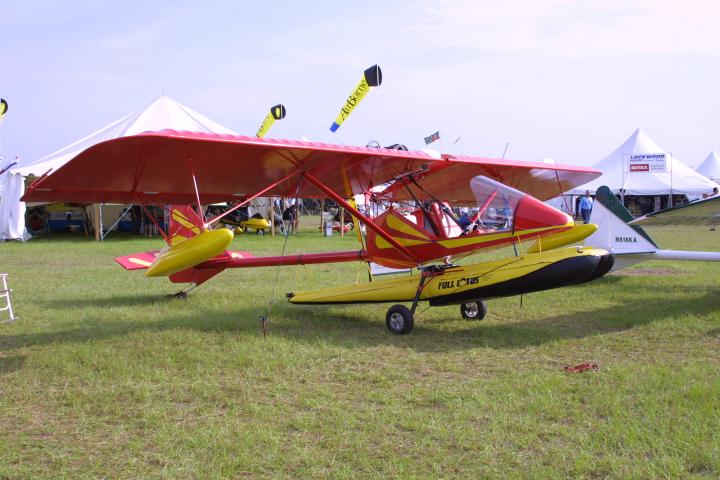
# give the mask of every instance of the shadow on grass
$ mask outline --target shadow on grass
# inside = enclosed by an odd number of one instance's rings
[[[704,296],[682,299],[664,297],[660,291],[656,297],[639,300],[630,297],[612,306],[503,324],[484,322],[465,322],[463,328],[436,328],[443,321],[432,319],[424,322],[420,314],[412,335],[399,336],[388,333],[381,319],[358,318],[348,314],[344,307],[325,307],[309,310],[286,304],[279,304],[275,306],[268,325],[269,335],[309,344],[325,343],[350,348],[380,345],[395,345],[420,351],[463,350],[481,347],[501,349],[534,346],[566,339],[576,339],[622,331],[657,321],[688,315],[702,315],[714,310],[720,289],[707,289]],[[99,341],[140,332],[163,332],[177,330],[193,330],[198,332],[219,333],[228,332],[246,336],[262,336],[258,307],[244,306],[225,312],[209,311],[203,306],[188,304],[188,308],[181,314],[159,320],[145,319],[128,321],[113,319],[99,321],[95,318],[84,318],[80,326],[58,331],[9,335],[0,335],[0,351],[43,345]],[[118,299],[139,305],[157,302],[164,298],[155,295],[137,297],[110,297],[107,305],[114,305]]]
[[[11,373],[15,371],[20,369],[24,364],[26,360],[26,356],[16,355],[9,356],[4,355],[0,357],[0,375]]]
[[[715,328],[706,332],[706,335],[712,337],[720,337],[720,328]]]
[[[86,308],[89,304],[95,307],[127,307],[149,305],[164,302],[170,300],[174,300],[183,301],[178,299],[173,299],[170,294],[129,294],[125,295],[116,295],[108,297],[87,298],[82,301],[71,298],[61,298],[39,301],[45,309],[81,309]]]

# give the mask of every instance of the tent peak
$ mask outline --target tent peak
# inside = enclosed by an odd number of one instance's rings
[[[169,129],[222,134],[236,134],[235,132],[222,125],[166,96],[161,96],[137,110],[118,119],[110,124],[51,154],[27,165],[14,170],[26,175],[30,174],[41,175],[50,169],[55,170],[85,149],[91,146],[104,141],[120,137],[134,135],[148,131],[158,131]]]
[[[581,193],[587,190],[595,191],[601,185],[607,185],[614,191],[625,190],[627,195],[665,195],[671,192],[678,194],[698,195],[712,191],[716,184],[706,177],[706,173],[699,169],[695,171],[671,155],[666,155],[667,171],[652,172],[647,170],[634,172],[628,170],[627,162],[630,156],[640,154],[666,154],[670,153],[659,146],[646,134],[638,127],[623,143],[604,159],[592,166],[597,169],[603,171],[603,175],[587,184],[578,187],[572,190],[573,194]]]
[[[714,150],[713,149],[709,155],[706,158],[696,169],[696,171],[716,181],[720,180],[720,155]]]

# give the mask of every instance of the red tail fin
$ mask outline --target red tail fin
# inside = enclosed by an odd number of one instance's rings
[[[200,217],[190,205],[172,205],[170,208],[170,216],[168,236],[170,239],[170,244],[175,245],[202,232],[202,221]]]

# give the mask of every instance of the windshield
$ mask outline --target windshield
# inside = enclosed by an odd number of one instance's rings
[[[470,213],[471,217],[478,223],[479,227],[485,230],[511,230],[513,227],[513,221],[515,210],[520,200],[525,194],[522,192],[503,184],[483,176],[476,176],[471,180],[470,185],[477,202],[477,210]]]

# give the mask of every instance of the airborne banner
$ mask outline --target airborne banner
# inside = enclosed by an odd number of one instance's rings
[[[374,65],[365,70],[362,78],[342,107],[338,116],[329,129],[334,133],[348,117],[369,91],[371,87],[376,87],[382,84],[382,71],[378,65]]]
[[[0,99],[0,120],[1,122],[4,117],[4,116],[8,109],[8,104],[6,100],[4,99]]]
[[[261,125],[256,135],[259,138],[263,138],[273,125],[276,120],[280,120],[286,117],[286,109],[281,103],[272,107]]]

